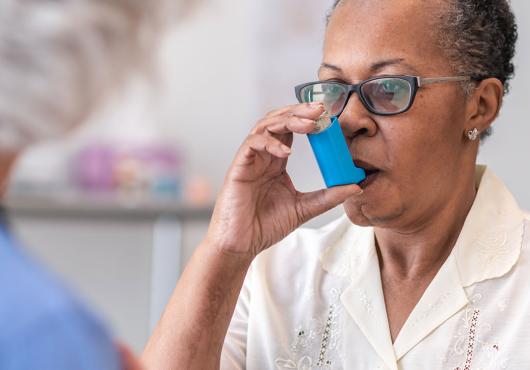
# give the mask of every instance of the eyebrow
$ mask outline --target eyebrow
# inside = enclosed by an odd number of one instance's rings
[[[326,63],[325,62],[321,64],[320,69],[328,69],[334,71],[334,72],[343,73],[343,70],[339,67],[332,64]]]
[[[376,73],[387,67],[395,65],[400,65],[405,67],[415,73],[418,73],[417,69],[413,66],[406,62],[404,58],[397,58],[393,59],[389,59],[380,61],[375,63],[370,66],[370,73]],[[331,70],[340,74],[344,74],[344,71],[339,67],[335,65],[328,63],[322,63],[319,69],[327,69]]]
[[[375,73],[380,71],[388,66],[399,65],[403,66],[414,72],[418,72],[416,68],[408,63],[406,62],[404,58],[394,58],[396,59],[391,59],[385,60],[372,64],[370,68],[371,72]]]

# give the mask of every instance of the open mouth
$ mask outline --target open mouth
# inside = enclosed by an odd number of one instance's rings
[[[367,188],[370,185],[374,182],[378,175],[380,171],[378,170],[370,171],[372,170],[365,170],[366,174],[366,178],[361,182],[360,181],[359,186],[363,189]]]
[[[364,161],[360,160],[354,160],[354,163],[359,167],[364,169],[366,176],[366,178],[361,182],[359,184],[363,189],[367,187],[372,183],[373,183],[380,172],[380,170],[374,166]]]
[[[373,169],[374,170],[365,169],[366,176],[368,177],[379,172],[379,170]]]

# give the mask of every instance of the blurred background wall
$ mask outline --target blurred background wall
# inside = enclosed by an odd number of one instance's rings
[[[137,350],[141,349],[171,290],[179,270],[205,232],[212,202],[222,183],[224,174],[238,146],[258,119],[268,111],[294,102],[293,85],[315,79],[321,56],[325,14],[332,1],[280,0],[257,1],[241,0],[205,0],[195,10],[163,37],[163,45],[157,58],[156,75],[148,79],[138,77],[90,118],[90,122],[67,139],[33,148],[19,163],[12,186],[12,196],[19,208],[15,215],[18,230],[33,252],[62,275],[100,312],[107,317],[117,334]],[[516,60],[517,74],[500,117],[495,124],[494,135],[482,146],[479,161],[487,164],[506,182],[524,208],[530,209],[530,144],[530,102],[524,87],[530,85],[530,1],[512,0],[519,25],[520,37]],[[102,145],[108,148],[124,148],[128,156],[112,176],[122,176],[125,188],[106,194],[103,199],[90,188],[75,188],[71,167],[84,164],[73,161],[82,149]],[[143,173],[160,163],[139,164],[135,150],[147,147],[171,147],[178,155],[178,185],[163,183],[162,189],[170,194],[153,201],[149,190],[139,198],[136,183]],[[305,191],[319,189],[323,183],[306,138],[297,136],[288,169],[297,187]],[[317,227],[337,216],[342,210],[338,208],[308,223],[308,227]]]

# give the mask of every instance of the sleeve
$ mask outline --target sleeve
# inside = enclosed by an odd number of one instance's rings
[[[4,370],[25,370],[29,369],[50,370],[117,370],[121,368],[121,361],[110,337],[99,323],[90,316],[79,310],[70,310],[40,317],[37,321],[18,332],[10,339],[6,350],[1,357],[0,368]]]
[[[253,268],[252,265],[247,274],[240,293],[234,313],[225,338],[221,356],[221,370],[242,370],[246,368],[246,360],[247,332],[250,308],[251,290],[251,277]]]

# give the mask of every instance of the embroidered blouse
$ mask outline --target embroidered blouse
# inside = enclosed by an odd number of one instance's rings
[[[373,228],[356,226],[345,216],[320,229],[299,229],[256,258],[247,274],[224,344],[221,362],[221,369],[326,369],[445,370],[530,369],[530,216],[522,211],[503,183],[488,168],[477,166],[476,177],[477,195],[453,250],[409,316],[393,344],[391,339],[382,289]]]

